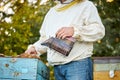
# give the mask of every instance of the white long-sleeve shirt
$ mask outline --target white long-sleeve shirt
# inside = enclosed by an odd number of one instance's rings
[[[84,1],[74,5],[66,10],[62,11],[57,11],[56,9],[62,6],[67,5],[65,4],[58,4],[49,10],[44,19],[42,26],[40,30],[40,35],[41,35],[39,40],[33,44],[38,54],[41,54],[42,51],[46,52],[47,50],[47,58],[48,62],[52,65],[58,65],[68,63],[72,61],[74,61],[82,59],[87,57],[91,57],[93,53],[92,54],[93,48],[93,42],[94,42],[103,38],[105,34],[105,29],[98,14],[98,12],[94,4],[91,2],[87,0],[84,0]],[[41,45],[41,41],[42,42],[47,39],[51,37],[55,37],[56,32],[62,27],[74,27],[74,33],[73,37],[77,40],[76,41],[69,55],[70,56],[65,56],[54,50],[50,49],[47,47]]]

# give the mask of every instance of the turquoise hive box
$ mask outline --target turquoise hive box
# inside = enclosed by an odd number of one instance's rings
[[[47,66],[40,60],[31,58],[32,59],[28,58],[10,58],[0,57],[0,80],[49,80],[49,70]]]

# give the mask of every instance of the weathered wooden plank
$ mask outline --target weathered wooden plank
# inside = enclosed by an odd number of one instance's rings
[[[93,57],[93,60],[94,64],[100,64],[113,63],[120,63],[120,57]]]
[[[93,59],[94,65],[93,63],[94,68],[93,66],[94,70],[93,68],[94,72],[93,74],[94,76],[94,80],[120,80],[120,57],[94,57]],[[114,73],[114,77],[112,78],[110,78],[109,72],[111,71],[109,70],[114,70],[115,72]]]
[[[115,76],[112,78],[109,77],[109,71],[102,71],[94,72],[94,80],[120,80],[120,69],[119,71],[115,71]]]
[[[8,79],[11,80],[9,79],[15,80],[13,79],[18,80],[20,80],[18,79],[23,80],[21,79],[26,80],[24,79],[29,80],[37,80],[38,75],[37,77],[38,74],[40,78],[40,76],[44,78],[44,80],[48,79],[46,80],[48,80],[49,76],[49,71],[46,65],[41,61],[37,59],[33,59],[32,57],[32,59],[28,58],[9,58],[1,57],[0,60],[0,80]],[[42,78],[40,79],[43,80]]]
[[[116,70],[120,70],[120,63],[113,63],[115,64],[111,63],[106,63],[108,64],[94,64],[94,71],[105,71]]]

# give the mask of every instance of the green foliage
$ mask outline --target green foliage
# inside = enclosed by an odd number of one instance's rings
[[[98,42],[99,43],[95,44],[95,47],[94,54],[95,52],[94,56],[120,56],[120,52],[119,54],[120,50],[120,27],[119,29],[120,25],[120,1],[118,0],[114,0],[111,2],[107,2],[107,0],[97,0],[93,0],[96,5],[97,3],[97,6],[99,13],[101,17],[106,30],[106,34],[103,40],[102,41],[98,41]],[[109,1],[111,0],[108,0]]]
[[[51,4],[45,4],[48,6],[43,5],[39,5],[40,1],[39,1],[35,4],[34,5],[30,5],[27,1],[28,0],[24,0],[26,1],[24,3],[20,3],[20,1],[18,0],[12,4],[14,5],[12,6],[11,6],[14,10],[15,14],[13,15],[4,15],[4,17],[12,17],[12,23],[6,23],[5,21],[1,21],[0,24],[0,53],[4,53],[5,55],[9,55],[10,57],[10,55],[14,56],[16,55],[24,52],[28,45],[33,43],[38,40],[40,35],[39,34],[39,30],[40,28],[45,15],[49,8],[50,8]],[[12,1],[8,1],[7,3],[8,3]]]

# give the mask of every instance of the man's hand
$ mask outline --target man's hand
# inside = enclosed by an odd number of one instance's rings
[[[30,54],[37,54],[37,53],[34,47],[31,47],[25,51],[25,53]]]
[[[56,36],[57,38],[62,39],[66,38],[67,37],[73,36],[74,32],[74,28],[72,27],[63,27],[57,31]]]

